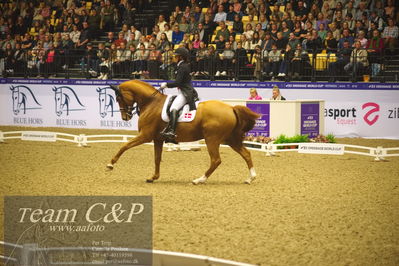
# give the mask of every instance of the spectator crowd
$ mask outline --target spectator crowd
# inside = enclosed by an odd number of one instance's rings
[[[295,78],[307,76],[311,68],[316,66],[317,56],[324,55],[325,69],[332,81],[346,73],[368,71],[374,76],[378,75],[383,63],[381,57],[388,55],[396,55],[398,51],[398,27],[399,13],[398,4],[393,0],[306,0],[300,1],[274,0],[181,0],[176,2],[174,10],[161,14],[150,25],[138,25],[135,20],[136,15],[151,5],[144,0],[94,0],[90,1],[76,0],[62,0],[40,1],[11,1],[1,3],[0,32],[0,69],[3,76],[16,75],[50,77],[77,66],[90,77],[105,79],[113,77],[128,77],[135,75],[151,78],[172,79],[174,74],[173,50],[183,45],[191,52],[192,76],[237,78],[237,74],[246,73],[256,80],[262,77],[276,79],[288,76]]]

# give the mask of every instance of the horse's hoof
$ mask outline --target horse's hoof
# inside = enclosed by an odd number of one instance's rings
[[[204,176],[201,177],[196,179],[195,178],[192,182],[192,184],[196,185],[201,184],[206,182],[207,178]]]
[[[153,183],[155,181],[152,179],[146,179],[146,183]]]
[[[106,166],[108,170],[113,170],[114,168],[115,167],[111,164],[107,164],[107,166]]]
[[[244,183],[247,184],[251,184],[253,180],[254,182],[255,178],[256,177],[251,177],[247,179],[247,181],[246,179]]]

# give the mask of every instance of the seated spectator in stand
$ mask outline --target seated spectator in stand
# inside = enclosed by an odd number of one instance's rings
[[[180,31],[185,33],[186,32],[187,32],[189,24],[188,23],[186,17],[183,16],[178,24],[179,29]]]
[[[248,23],[247,25],[246,23],[245,30],[243,33],[243,35],[245,35],[248,40],[252,40],[252,39],[254,32],[252,25]]]
[[[135,33],[135,40],[138,41],[139,41],[140,37],[141,39],[142,34],[138,28],[134,25],[131,25],[130,28],[130,33]]]
[[[267,58],[266,63],[264,68],[264,72],[274,80],[275,77],[278,73],[280,67],[280,63],[282,56],[281,50],[278,50],[276,44],[272,44],[272,49],[267,54]]]
[[[205,19],[203,23],[204,31],[204,35],[207,41],[206,43],[208,44],[211,41],[210,38],[214,31],[217,25],[216,23],[212,21],[210,16],[206,15],[205,14]]]
[[[307,8],[304,6],[304,2],[302,1],[298,1],[297,8],[294,9],[295,16],[300,16],[302,21],[306,20],[306,17],[308,13],[309,13]]]
[[[13,52],[12,59],[12,63],[13,67],[12,69],[14,74],[18,75],[22,75],[24,73],[26,66],[26,57],[25,59],[26,54],[24,50],[21,48],[21,44],[16,42],[15,49]]]
[[[283,37],[283,34],[280,32],[277,33],[277,38],[276,43],[277,49],[282,50],[284,50],[286,47],[288,43],[288,39]]]
[[[388,24],[384,29],[382,36],[384,40],[385,44],[385,46],[391,54],[394,54],[395,50],[396,47],[397,49],[398,40],[399,30],[398,26],[396,26],[394,21],[392,18],[388,18]]]
[[[235,15],[234,18],[233,27],[233,31],[237,34],[242,34],[244,30],[243,22],[241,21],[241,17],[239,15]]]
[[[105,48],[105,43],[99,43],[97,52],[98,64],[96,67],[96,68],[100,74],[98,78],[98,79],[102,79],[105,77],[106,80],[108,77],[109,68],[110,64],[109,60],[110,56],[110,50]]]
[[[200,41],[200,37],[198,33],[195,33],[193,37],[192,43],[193,45],[193,49],[199,49],[201,40]]]
[[[96,77],[98,73],[98,65],[99,63],[97,55],[97,51],[93,48],[93,45],[90,41],[87,45],[85,56],[82,59],[81,67],[81,71],[84,73],[88,73],[88,77]]]
[[[292,49],[296,49],[297,45],[300,43],[298,39],[295,37],[294,33],[291,32],[289,36],[288,43],[287,43],[291,48]]]
[[[353,30],[354,34],[355,34],[355,36],[359,34],[359,32],[363,31],[366,32],[367,32],[367,28],[365,26],[362,21],[358,20],[357,22],[356,20],[355,27]]]
[[[21,48],[26,51],[27,50],[29,50],[33,48],[33,41],[30,34],[28,33],[26,33],[23,38],[21,45]]]
[[[326,49],[328,54],[333,53],[335,53],[337,48],[337,41],[334,37],[332,31],[328,31],[327,34],[327,35],[323,43],[324,44],[324,48]]]
[[[262,100],[262,97],[258,95],[258,93],[256,89],[255,88],[251,88],[250,91],[250,95],[248,99],[249,100]]]
[[[165,29],[164,28],[165,24],[167,24],[167,21],[166,23],[164,15],[160,14],[162,15],[159,15],[157,24],[156,24],[159,28],[162,33]]]
[[[375,24],[377,27],[378,31],[382,32],[384,28],[384,20],[377,14],[377,10],[373,10],[371,13],[370,17],[370,21],[368,27],[369,32],[371,29],[371,24]]]
[[[54,47],[53,44],[51,44],[45,53],[44,58],[43,70],[44,78],[53,77],[57,71],[55,63],[56,62],[57,52]]]
[[[207,50],[206,45],[202,40],[200,43],[199,49],[197,49],[196,58],[197,72],[193,75],[195,76],[206,75],[205,72],[207,70],[205,65],[206,61],[206,56]]]
[[[311,66],[310,67],[309,57],[306,51],[303,50],[301,44],[297,43],[293,56],[291,60],[291,69],[292,77],[293,79],[297,79],[300,77],[308,76],[311,74],[307,71],[309,70]]]
[[[247,39],[246,35],[242,34],[240,37],[241,47],[247,51],[249,52],[251,47],[251,43],[250,40]]]
[[[149,56],[149,52],[146,48],[145,50],[145,46],[142,42],[141,44],[140,42],[139,49],[137,52],[138,59],[137,64],[137,70],[139,75],[141,75],[147,71],[147,61]]]
[[[225,42],[227,41],[224,36],[225,35],[221,35],[220,34],[219,39],[215,40],[216,45],[216,49],[219,54],[223,49],[224,51],[225,46]]]
[[[368,59],[368,55],[367,51],[363,48],[362,49],[360,41],[355,41],[354,47],[355,47],[351,54],[350,61],[344,68],[345,72],[349,73],[351,71],[355,72],[357,76],[362,69],[363,69],[369,65]]]
[[[363,48],[367,48],[368,42],[368,41],[365,36],[365,32],[363,31],[359,31],[358,35],[357,36],[356,41],[360,41],[362,49]]]
[[[224,40],[228,40],[230,34],[228,28],[227,29],[226,25],[224,21],[221,21],[219,24],[220,29],[218,31],[217,29],[215,40],[219,40],[219,38],[222,34],[224,38]]]
[[[113,63],[113,73],[114,73],[113,77],[122,77],[127,74],[129,70],[128,65],[128,61],[130,58],[130,53],[131,53],[130,49],[127,49],[125,43],[121,42],[119,47],[117,47],[116,57]]]
[[[161,51],[161,52],[165,52],[166,48],[171,46],[171,44],[168,39],[166,33],[162,33],[161,36],[161,38],[159,42],[158,43],[157,49]]]
[[[194,8],[194,12],[193,15],[197,23],[202,23],[204,20],[204,13],[202,13],[202,8],[198,5],[197,4]]]
[[[321,13],[319,13],[318,16],[318,20],[316,22],[316,30],[320,30],[320,26],[322,23],[324,27],[323,27],[324,29],[328,27],[328,21],[325,19],[323,14]]]
[[[283,36],[283,37],[288,39],[291,32],[291,30],[289,29],[286,21],[284,21],[281,23],[281,27],[280,32],[282,32]]]
[[[284,98],[281,94],[279,89],[277,85],[275,85],[272,90],[272,98],[271,96],[270,100],[286,100],[286,98]]]
[[[226,21],[229,23],[233,23],[235,15],[239,15],[234,11],[234,6],[230,4],[229,7],[228,12],[226,16]]]
[[[371,65],[372,75],[373,77],[377,76],[381,68],[381,58],[383,54],[384,46],[384,42],[380,35],[380,33],[376,28],[373,32],[373,36],[369,41],[367,46],[367,50],[369,58],[369,62]]]
[[[110,45],[116,40],[113,32],[108,32],[107,34],[107,38],[105,42],[106,43],[108,43]]]
[[[168,41],[172,42],[170,41],[172,41],[172,36],[173,32],[170,28],[170,24],[165,24],[164,28],[165,28],[164,32],[162,33],[165,33],[167,37]]]
[[[334,82],[336,81],[338,76],[342,75],[343,69],[345,65],[349,64],[352,51],[352,49],[349,41],[345,40],[343,43],[342,47],[338,49],[337,55],[336,53],[337,61],[335,62],[331,62],[328,67],[328,73],[330,74],[330,78],[329,82]]]
[[[257,45],[259,45],[260,46],[262,42],[260,38],[260,34],[259,33],[255,31],[256,32],[253,32],[251,40],[251,45],[250,49],[253,50],[254,50]]]
[[[114,43],[116,45],[116,49],[117,48],[121,47],[121,43],[125,43],[124,44],[126,48],[127,41],[124,37],[124,33],[123,32],[119,32],[118,35],[118,39],[115,40]]]
[[[225,43],[225,48],[221,54],[220,53],[216,61],[216,67],[218,70],[215,75],[216,77],[221,76],[227,76],[229,71],[232,70],[231,68],[235,54],[233,50],[231,48],[231,44],[228,42]]]
[[[128,48],[130,45],[134,45],[135,47],[140,43],[138,42],[140,41],[136,40],[135,35],[135,33],[131,33],[130,32],[129,37],[127,40],[127,44],[126,44]]]
[[[158,50],[156,50],[156,46],[153,44],[151,44],[149,48],[148,66],[149,76],[152,79],[159,79],[160,74],[159,71],[162,60],[162,55],[160,51]]]
[[[338,48],[340,49],[344,48],[343,47],[344,42],[349,42],[349,45],[352,46],[353,46],[354,42],[354,40],[353,36],[350,35],[350,33],[349,29],[344,29],[342,33],[342,37],[339,39]]]
[[[320,38],[323,43],[327,35],[327,32],[324,27],[324,24],[320,24],[318,32],[318,37]]]
[[[265,32],[264,37],[262,39],[261,46],[262,50],[265,50],[270,51],[272,49],[272,45],[275,43],[273,39],[271,37],[270,32]]]
[[[227,17],[227,13],[223,11],[225,10],[224,9],[223,5],[219,5],[218,8],[218,12],[216,13],[213,21],[217,23],[221,22],[221,21],[225,22]]]
[[[190,15],[190,20],[187,28],[186,33],[190,34],[194,34],[195,31],[198,27],[198,23],[193,15],[191,17]]]
[[[183,32],[179,30],[179,26],[176,25],[174,28],[174,30],[172,34],[172,44],[175,45],[181,43],[181,40],[182,42],[184,36],[184,32]]]
[[[37,68],[38,58],[36,54],[35,55],[34,50],[27,50],[27,77],[32,77],[36,76],[38,72]]]
[[[261,78],[261,72],[262,74],[264,60],[262,50],[259,44],[254,47],[254,52],[253,57],[255,61],[255,66],[253,76],[255,79],[260,80]]]

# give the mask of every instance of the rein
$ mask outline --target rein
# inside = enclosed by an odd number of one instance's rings
[[[127,107],[127,109],[123,108],[120,108],[120,111],[125,111],[129,118],[130,119],[135,115],[137,114],[139,117],[140,113],[140,109],[137,103],[138,102],[133,102],[133,104],[132,105]],[[150,99],[151,98],[157,95],[158,93],[163,94],[164,90],[165,89],[156,89],[154,93],[150,95]]]

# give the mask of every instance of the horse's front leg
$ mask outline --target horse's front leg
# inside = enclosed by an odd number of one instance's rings
[[[162,156],[163,142],[163,140],[154,140],[154,157],[155,167],[155,171],[154,175],[150,178],[146,180],[148,183],[152,183],[155,180],[159,179],[160,175],[160,164]]]
[[[111,170],[114,168],[114,164],[118,161],[122,154],[129,149],[147,142],[152,141],[149,138],[144,136],[144,134],[139,134],[138,136],[132,139],[127,143],[122,146],[116,155],[112,158],[111,163],[107,165],[107,167],[110,171]]]

